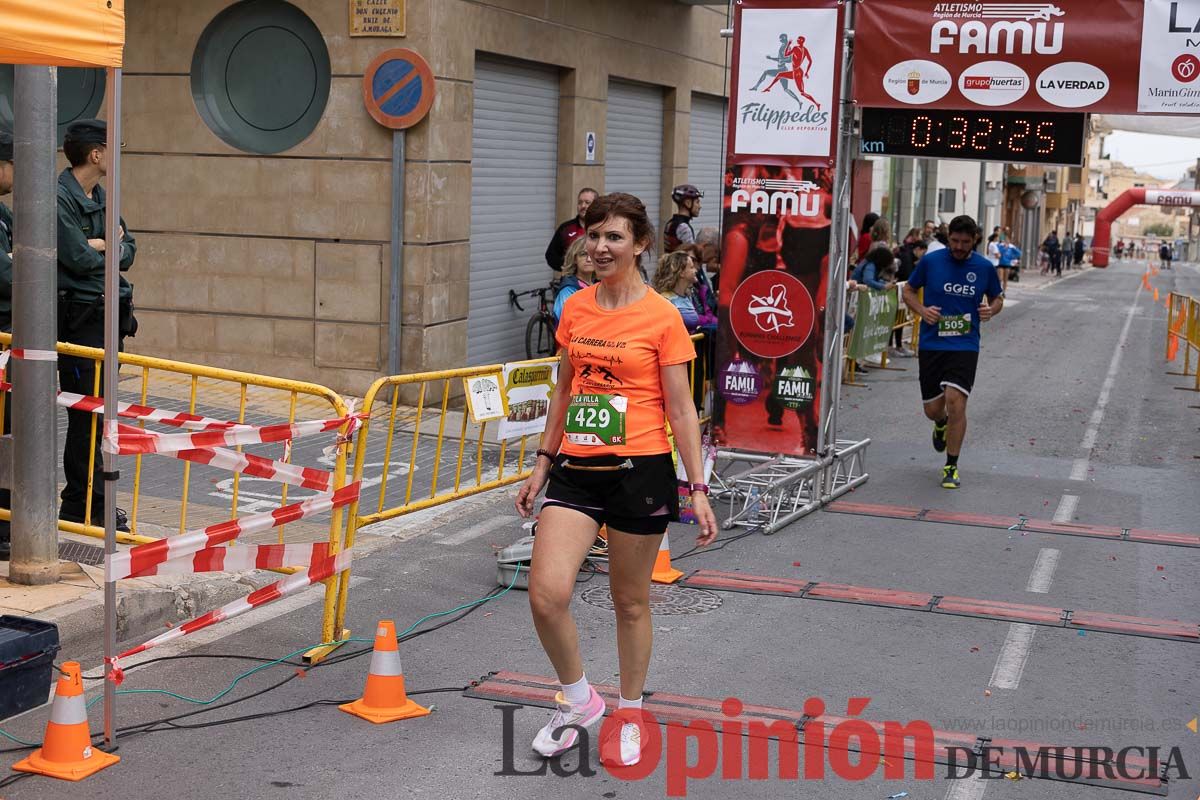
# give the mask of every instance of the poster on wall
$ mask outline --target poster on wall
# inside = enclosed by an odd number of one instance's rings
[[[511,362],[503,366],[503,382],[507,415],[498,424],[497,441],[505,441],[532,435],[539,435],[545,430],[550,398],[557,378],[558,362],[550,363]]]
[[[1138,103],[1138,112],[1144,112],[1200,115],[1200,0],[1146,0],[1143,24]]]
[[[855,98],[863,106],[897,108],[936,104],[945,108],[970,109],[984,107],[1026,111],[1078,111],[1128,114],[1139,110],[1137,32],[1143,31],[1143,0],[1063,0],[1021,3],[999,2],[946,3],[935,0],[892,0],[882,3],[861,3],[856,21]],[[1158,52],[1162,37],[1144,38],[1145,46]],[[1150,0],[1150,5],[1170,6],[1172,2]]]
[[[841,58],[841,12],[836,2],[793,3],[791,7],[748,0],[738,4],[735,22],[735,53],[731,75],[735,99],[730,105],[730,151],[736,161],[776,163],[767,156],[782,157],[779,163],[831,165],[835,146],[837,107],[837,88]]]

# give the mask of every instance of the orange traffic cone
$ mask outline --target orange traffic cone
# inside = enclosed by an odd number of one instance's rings
[[[664,533],[659,548],[653,570],[652,581],[658,583],[671,584],[681,579],[685,573],[671,567],[669,542],[668,535]]]
[[[1153,298],[1156,303],[1159,299],[1159,291],[1157,287],[1156,286],[1153,290]]]
[[[380,621],[377,629],[373,652],[363,698],[338,707],[342,710],[377,724],[428,715],[430,711],[407,698],[395,630],[394,622],[389,620]]]
[[[62,665],[62,675],[58,682],[43,745],[29,756],[13,765],[14,770],[74,781],[78,781],[120,761],[120,757],[94,749],[91,742],[79,663],[67,662]]]

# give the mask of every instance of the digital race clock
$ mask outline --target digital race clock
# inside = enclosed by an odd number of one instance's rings
[[[866,154],[1023,163],[1040,163],[1062,165],[1082,165],[1087,115],[1083,113],[1067,113],[959,110],[862,108],[861,153]]]

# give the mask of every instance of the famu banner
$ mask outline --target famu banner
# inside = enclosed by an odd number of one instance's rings
[[[847,348],[847,354],[856,361],[882,352],[887,346],[895,322],[898,309],[898,290],[893,288],[889,290],[871,290],[857,293],[857,311],[854,325]]]
[[[818,447],[819,405],[831,223],[843,33],[843,5],[837,0],[741,0],[736,4],[724,205],[724,224],[712,439],[717,446],[771,454],[812,455]]]

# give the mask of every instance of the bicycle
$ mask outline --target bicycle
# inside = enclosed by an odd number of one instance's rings
[[[525,311],[518,299],[522,297],[538,297],[538,309],[527,323],[525,334],[525,352],[528,359],[556,356],[557,346],[555,338],[556,325],[551,312],[552,303],[551,296],[553,292],[552,286],[519,292],[509,289],[509,303],[519,311]]]

